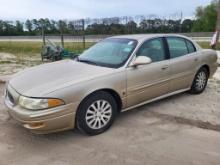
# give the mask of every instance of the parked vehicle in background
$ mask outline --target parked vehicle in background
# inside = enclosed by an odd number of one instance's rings
[[[205,89],[207,84],[208,78],[214,74],[217,68],[217,56],[215,51],[211,50],[203,50],[194,42],[185,36],[166,34],[150,35],[129,35],[110,37],[98,43],[83,53],[74,60],[66,60],[38,66],[25,70],[15,75],[8,83],[5,96],[5,103],[9,109],[9,114],[26,128],[35,133],[48,133],[77,128],[90,135],[94,135],[99,134],[107,130],[113,123],[118,113],[122,112],[153,101],[186,91],[196,94],[202,93]]]

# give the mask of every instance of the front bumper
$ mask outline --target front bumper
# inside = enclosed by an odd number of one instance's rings
[[[77,108],[79,103],[72,103],[61,106],[54,108],[44,110],[36,111],[28,110],[23,108],[17,104],[15,103],[14,105],[5,97],[4,101],[6,106],[8,107],[8,111],[9,115],[24,127],[28,129],[32,132],[38,134],[45,134],[62,131],[65,130],[73,129],[75,125],[75,116]]]

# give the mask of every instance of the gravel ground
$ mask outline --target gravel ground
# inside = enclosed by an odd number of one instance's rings
[[[8,53],[4,53],[0,52],[0,75],[10,75],[17,72],[29,67],[36,66],[34,65],[39,65],[41,63],[41,59],[37,56],[16,56],[12,54]]]
[[[35,65],[35,63],[23,64],[19,64],[13,61],[14,57],[9,54],[4,54],[4,59],[6,63],[0,63],[0,158],[0,165],[31,165],[45,164],[70,165],[75,164],[79,165],[116,164],[128,164],[141,165],[146,164],[157,165],[162,164],[177,165],[206,165],[208,164],[219,165],[220,159],[220,87],[220,69],[213,79],[209,81],[206,91],[200,95],[192,95],[185,93],[170,97],[135,109],[121,114],[118,117],[112,128],[103,134],[91,137],[81,134],[77,131],[69,131],[47,135],[34,135],[23,128],[8,116],[6,108],[3,103],[3,97],[4,85],[1,81],[7,80],[10,76],[9,75],[29,66]],[[7,61],[13,62],[8,65]]]
[[[208,128],[220,131],[220,102],[219,104],[220,98],[220,81],[212,79],[210,79],[207,88],[202,95],[190,95],[189,93],[185,93],[173,96],[161,102],[152,103],[151,105],[151,109],[150,111],[156,114],[160,115],[160,117],[168,117],[170,118],[175,117],[175,118],[180,120],[180,122],[194,124],[197,126],[202,127]],[[167,104],[164,104],[165,101],[167,101]],[[163,108],[161,108],[161,105],[163,105]]]
[[[26,165],[51,164],[64,165],[75,164],[79,165],[116,164],[152,164],[187,165],[191,164],[196,165],[206,165],[208,164],[219,165],[220,159],[220,131],[210,127],[201,127],[195,123],[201,121],[205,126],[206,122],[199,120],[204,118],[211,121],[213,120],[219,122],[220,101],[220,96],[218,82],[212,80],[208,85],[207,89],[203,94],[194,96],[186,93],[175,96],[120,114],[115,123],[110,130],[100,135],[92,137],[80,134],[78,131],[69,131],[47,135],[34,135],[23,128],[8,117],[6,109],[1,98],[0,101],[0,163],[2,165]],[[3,94],[4,85],[0,83],[0,95]],[[193,119],[188,116],[195,116],[197,122],[189,122]],[[182,119],[187,118],[188,122],[183,122]]]

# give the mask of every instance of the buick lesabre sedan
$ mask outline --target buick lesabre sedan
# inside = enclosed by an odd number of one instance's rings
[[[157,35],[127,35],[108,38],[96,44],[76,58],[37,66],[18,73],[7,83],[5,95],[5,103],[8,108],[9,114],[19,123],[32,132],[42,134],[66,130],[76,128],[90,135],[97,135],[107,130],[112,124],[118,113],[134,108],[138,106],[182,92],[188,91],[193,94],[198,94],[203,92],[206,87],[208,79],[213,75],[217,68],[217,56],[215,51],[211,50],[203,50],[194,42],[188,38],[178,35],[173,35],[159,34]]]

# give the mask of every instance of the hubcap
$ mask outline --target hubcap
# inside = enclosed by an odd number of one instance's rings
[[[207,79],[206,76],[205,72],[200,72],[197,77],[196,82],[196,88],[199,90],[201,90],[205,87]]]
[[[92,103],[87,110],[86,115],[86,122],[89,127],[93,129],[99,129],[104,127],[108,123],[111,118],[112,114],[112,108],[109,102],[104,100],[99,100]]]

